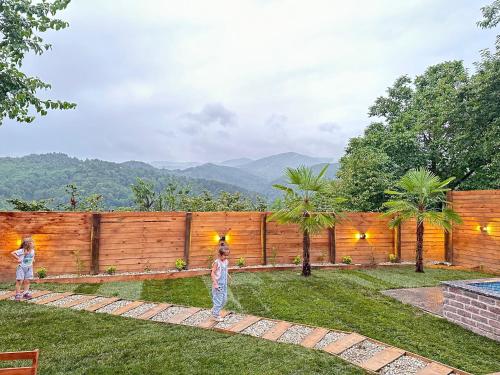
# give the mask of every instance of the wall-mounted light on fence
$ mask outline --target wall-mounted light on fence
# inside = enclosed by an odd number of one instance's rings
[[[357,239],[363,239],[363,240],[368,238],[367,234],[363,232],[359,232],[361,233],[357,233]]]
[[[225,233],[217,233],[214,238],[216,242],[220,243],[223,242],[227,243],[230,239],[229,236],[230,238],[229,234]]]
[[[479,230],[483,233],[487,233],[486,234],[490,231],[489,230],[488,226],[484,225],[486,226],[479,226]]]

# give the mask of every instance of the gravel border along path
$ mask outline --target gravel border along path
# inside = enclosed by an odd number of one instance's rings
[[[427,363],[417,358],[405,355],[401,357],[387,365],[382,368],[380,372],[381,375],[415,375],[419,369],[423,369]]]
[[[119,308],[126,306],[134,302],[126,300],[125,300],[118,300],[95,311],[98,313],[111,313]]]
[[[358,344],[346,350],[340,354],[340,357],[353,363],[359,364],[367,360],[373,356],[377,353],[385,349],[385,347],[372,342],[368,340],[364,340]]]
[[[264,319],[262,319],[243,330],[241,333],[250,335],[256,337],[260,337],[265,333],[274,327],[277,323],[278,322],[270,320]]]
[[[313,331],[313,328],[305,326],[297,325],[293,325],[279,337],[277,341],[287,343],[298,344],[309,334]]]
[[[316,344],[314,348],[320,350],[321,350],[331,343],[336,341],[341,338],[346,336],[347,334],[340,332],[336,332],[330,331]]]
[[[158,305],[154,303],[145,303],[133,309],[128,311],[121,315],[121,316],[126,317],[134,317],[134,318],[138,317],[147,311],[156,306]]]

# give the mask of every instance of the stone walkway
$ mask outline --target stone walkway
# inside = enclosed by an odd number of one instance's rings
[[[132,301],[101,296],[43,291],[33,291],[33,299],[28,303],[100,313],[107,313],[113,315],[164,323],[185,325],[214,330],[230,334],[245,334],[276,342],[300,345],[307,348],[324,351],[362,368],[369,373],[388,375],[471,375],[465,372],[372,339],[356,333],[340,331],[238,313],[223,311],[224,321],[218,323],[211,318],[210,310],[164,303],[154,303],[142,301]],[[0,300],[14,299],[14,292],[0,290]]]
[[[443,292],[441,287],[423,287],[419,288],[414,288],[394,289],[382,291],[383,294],[394,298],[406,304],[410,304],[429,312],[437,315],[442,316],[443,312]]]

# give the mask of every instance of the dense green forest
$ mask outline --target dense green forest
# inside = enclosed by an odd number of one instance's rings
[[[120,207],[134,207],[134,196],[131,186],[136,183],[138,177],[146,180],[152,183],[158,192],[164,190],[168,184],[175,184],[189,189],[190,195],[199,195],[205,191],[216,196],[222,192],[234,193],[238,192],[247,197],[255,197],[254,193],[239,187],[210,180],[189,178],[171,175],[167,170],[157,169],[145,163],[137,162],[116,163],[97,160],[81,160],[59,153],[40,155],[31,155],[18,158],[5,157],[0,159],[0,209],[10,210],[14,207],[5,200],[15,198],[27,200],[54,199],[47,204],[54,209],[63,207],[68,204],[67,184],[75,184],[78,188],[78,193],[82,199],[95,194],[102,195],[103,209],[116,209]]]

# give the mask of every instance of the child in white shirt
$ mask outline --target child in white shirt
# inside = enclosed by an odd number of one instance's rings
[[[20,249],[11,252],[11,256],[15,259],[18,264],[16,268],[16,293],[15,300],[20,301],[23,297],[27,300],[32,298],[32,296],[29,292],[30,282],[33,278],[33,266],[35,255],[35,249],[34,242],[31,237],[28,237],[23,239]],[[21,295],[21,287],[23,287],[24,292]]]

